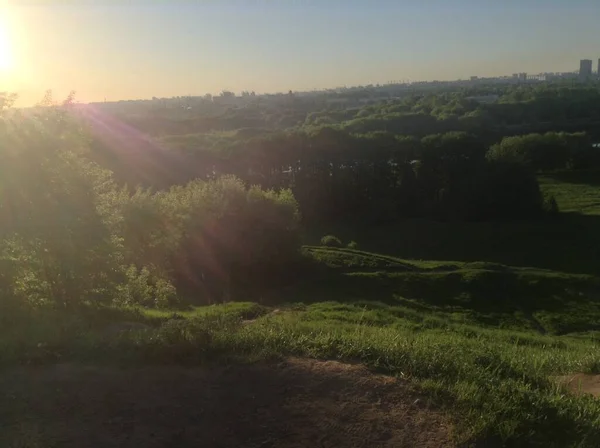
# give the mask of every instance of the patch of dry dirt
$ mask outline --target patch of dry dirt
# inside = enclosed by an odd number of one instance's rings
[[[439,448],[452,446],[448,421],[444,416],[432,409],[402,381],[370,373],[364,366],[311,360],[291,359],[279,364],[236,365],[210,368],[150,367],[121,369],[113,367],[92,367],[68,364],[42,367],[26,367],[0,372],[0,388],[2,403],[0,407],[0,447],[19,448],[89,448],[140,447],[146,448],[263,447],[303,448],[308,447],[414,447]]]
[[[566,386],[569,391],[578,394],[590,394],[596,397],[600,397],[600,375],[586,374],[580,373],[559,377],[557,378],[558,382]]]

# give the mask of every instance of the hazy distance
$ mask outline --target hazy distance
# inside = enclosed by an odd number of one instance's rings
[[[222,90],[267,92],[316,89],[346,85],[374,84],[397,80],[439,80],[508,74],[519,72],[569,71],[577,69],[579,58],[596,59],[600,56],[598,25],[600,2],[592,0],[466,0],[413,2],[376,0],[362,1],[213,1],[199,2],[177,1],[131,1],[125,6],[116,1],[92,1],[70,2],[48,0],[36,2],[5,1],[0,8],[0,89],[19,92],[21,105],[32,104],[41,98],[46,89],[53,89],[57,98],[74,89],[82,102],[218,93]]]

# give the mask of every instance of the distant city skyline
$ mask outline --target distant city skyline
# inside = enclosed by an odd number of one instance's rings
[[[580,59],[597,60],[600,56],[600,39],[597,35],[597,20],[600,15],[600,2],[596,0],[506,0],[502,2],[467,0],[417,2],[382,0],[359,1],[351,0],[264,2],[235,0],[194,2],[156,0],[152,3],[132,0],[126,4],[114,0],[70,2],[51,0],[21,6],[22,2],[0,0],[0,53],[4,45],[10,50],[11,64],[0,64],[0,90],[17,91],[24,106],[40,100],[46,89],[52,89],[58,99],[75,90],[81,102],[177,96],[248,90],[263,93],[292,90],[299,91],[381,83],[397,80],[442,81],[508,75],[513,73],[576,72]]]

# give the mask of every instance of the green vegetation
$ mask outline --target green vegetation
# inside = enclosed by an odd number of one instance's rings
[[[321,240],[321,244],[322,246],[335,247],[340,247],[342,246],[342,242],[336,237],[332,235],[325,235]]]
[[[555,211],[550,197],[544,204],[531,170],[598,168],[600,162],[593,144],[600,140],[597,123],[599,90],[597,85],[558,85],[490,86],[454,91],[406,91],[365,104],[357,101],[358,91],[345,94],[328,94],[312,99],[287,95],[263,101],[247,95],[243,106],[235,107],[193,98],[181,99],[192,107],[183,119],[180,109],[156,109],[156,104],[145,104],[115,106],[108,117],[131,122],[135,129],[160,134],[151,145],[146,139],[123,136],[121,142],[107,142],[100,130],[95,130],[97,159],[105,160],[116,144],[133,146],[132,151],[143,156],[126,162],[141,166],[143,170],[125,169],[113,160],[110,165],[123,181],[157,187],[186,182],[193,178],[210,179],[217,175],[234,175],[249,185],[259,185],[264,189],[290,188],[298,202],[305,223],[311,225],[351,220],[370,224],[414,218],[469,221],[527,219],[544,211]],[[156,168],[157,147],[171,148],[172,157]],[[498,95],[498,102],[482,105],[471,98],[487,94]]]
[[[479,105],[466,97],[480,92],[428,92],[352,108],[321,108],[290,95],[279,108],[226,108],[217,116],[209,105],[200,117],[176,118],[163,115],[123,119],[131,126],[125,135],[98,132],[122,114],[87,121],[89,109],[76,110],[71,98],[62,106],[39,108],[27,115],[3,110],[0,134],[0,363],[4,366],[68,361],[132,365],[236,363],[299,356],[363,363],[375,370],[407,380],[453,419],[456,443],[521,446],[594,447],[600,444],[600,401],[568,392],[555,377],[575,373],[600,374],[600,259],[599,184],[593,134],[586,128],[597,114],[597,88],[556,86],[552,88],[512,88],[502,92],[497,104]],[[125,151],[138,159],[120,159],[119,144],[136,144],[143,140],[149,152]],[[550,119],[557,126],[532,134],[530,128]],[[586,126],[570,130],[573,120],[585,120]],[[141,139],[140,130],[154,134],[155,140]],[[147,185],[134,188],[142,173]],[[106,158],[109,148],[117,157]]]
[[[600,214],[600,171],[583,171],[579,172],[565,171],[558,171],[538,176],[541,188],[543,192],[556,198],[559,209],[563,212],[568,213],[575,213],[588,216]]]
[[[49,362],[55,360],[132,363],[174,363],[225,362],[279,358],[291,355],[362,362],[374,369],[410,380],[454,417],[457,441],[501,442],[510,446],[596,446],[600,438],[597,417],[600,405],[594,398],[567,395],[551,378],[573,372],[599,372],[600,358],[596,336],[590,329],[598,329],[600,306],[591,296],[599,281],[594,277],[481,263],[444,263],[407,261],[344,249],[310,247],[305,251],[330,267],[325,276],[287,291],[285,297],[311,299],[311,303],[292,302],[274,309],[251,303],[233,303],[175,312],[147,310],[117,310],[94,313],[83,328],[81,319],[66,319],[64,313],[29,316],[26,327],[3,339],[2,358],[6,362]],[[143,322],[149,327],[107,336],[106,325],[121,320]]]
[[[256,285],[283,265],[297,258],[299,213],[296,201],[289,190],[265,191],[256,186],[248,188],[236,178],[227,176],[208,181],[198,180],[163,191],[153,192],[139,188],[132,192],[114,183],[111,174],[89,160],[85,145],[86,134],[64,109],[52,109],[24,122],[9,121],[0,132],[1,168],[0,262],[2,266],[0,289],[5,299],[21,305],[75,307],[82,305],[104,305],[173,307],[178,302],[177,290],[193,292],[207,302],[221,299],[230,293],[232,284],[246,288]]]

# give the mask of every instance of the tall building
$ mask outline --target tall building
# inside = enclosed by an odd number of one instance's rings
[[[579,74],[581,79],[587,79],[591,77],[592,73],[592,60],[584,59],[580,61],[580,69]]]

